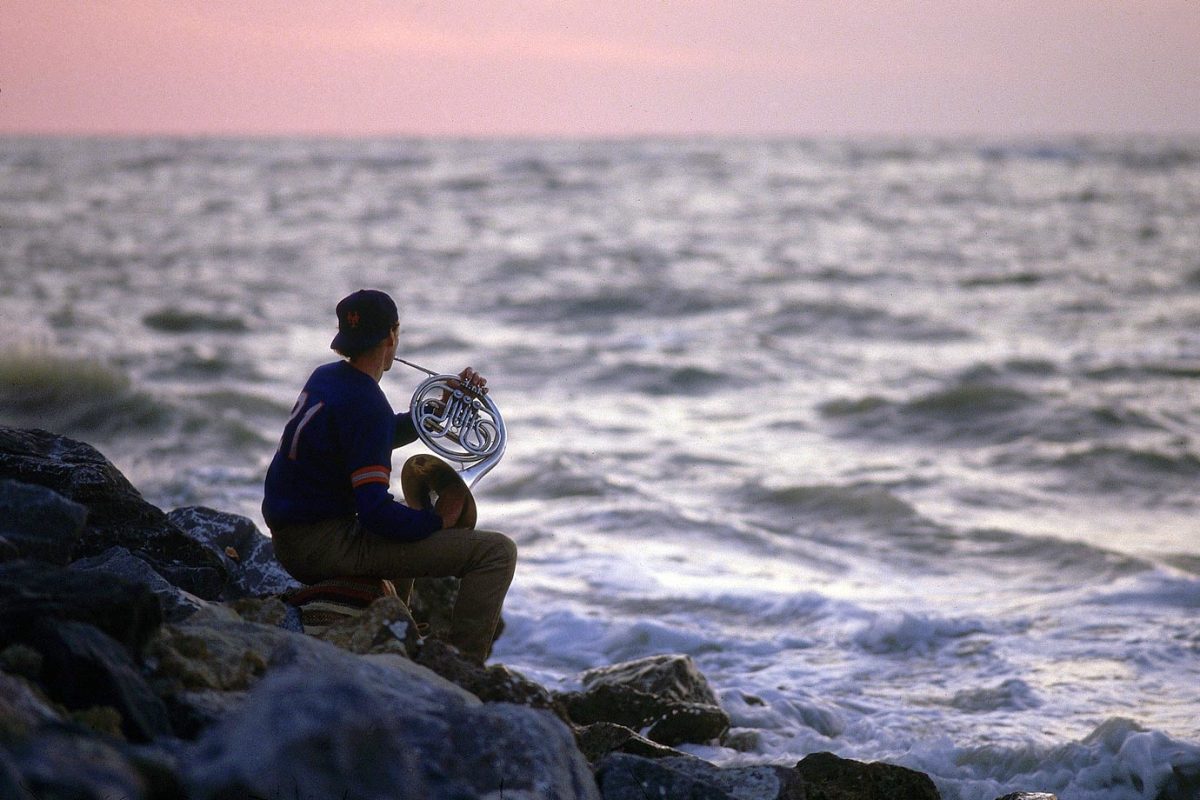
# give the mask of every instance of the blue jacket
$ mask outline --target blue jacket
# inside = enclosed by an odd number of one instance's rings
[[[280,446],[267,472],[262,512],[269,528],[357,516],[365,529],[380,536],[409,541],[423,539],[441,528],[441,519],[430,511],[412,509],[396,501],[390,493],[391,450],[418,438],[409,413],[395,415],[378,382],[344,360],[320,366],[313,372],[300,395],[285,426]]]

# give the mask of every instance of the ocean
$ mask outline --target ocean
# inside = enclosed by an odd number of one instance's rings
[[[481,526],[509,532],[522,551],[495,659],[555,689],[574,688],[580,670],[659,653],[688,653],[712,682],[740,734],[738,748],[688,746],[716,764],[791,763],[816,750],[925,770],[947,800],[989,800],[1015,790],[1056,792],[1062,800],[1154,799],[1170,781],[1200,780],[1200,198],[1200,141],[1193,139],[636,139],[616,141],[0,138],[0,423],[48,428],[96,444],[156,506],[206,505],[260,520],[261,480],[296,395],[311,369],[330,360],[336,300],[359,287],[386,289],[402,307],[401,356],[441,372],[472,366],[486,375],[509,432],[507,456],[476,488]],[[403,409],[423,375],[398,364],[381,382],[394,407]]]

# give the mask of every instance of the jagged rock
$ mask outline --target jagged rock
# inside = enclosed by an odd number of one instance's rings
[[[204,605],[204,601],[169,582],[155,571],[152,566],[123,547],[114,547],[97,556],[78,560],[69,565],[69,569],[87,572],[102,572],[120,577],[150,590],[160,601],[165,621],[178,621],[192,615]]]
[[[664,700],[685,703],[694,703],[719,706],[717,697],[706,679],[689,656],[674,654],[670,655],[658,655],[588,671],[581,676],[581,681],[585,687],[610,685],[634,688]]]
[[[721,769],[700,759],[688,756],[657,759],[649,759],[617,752],[604,758],[597,767],[596,776],[603,800],[644,800],[649,797],[658,800],[775,800],[780,797],[789,778],[787,768],[767,766]],[[799,795],[794,800],[817,800]]]
[[[41,728],[34,735],[17,741],[9,749],[11,781],[27,793],[23,796],[41,798],[120,798],[124,800],[148,800],[147,782],[136,767],[115,742],[91,735],[82,727],[50,724]],[[4,797],[20,797],[24,795],[5,793]],[[0,776],[0,788],[4,788],[4,780]]]
[[[0,740],[25,735],[32,729],[46,723],[57,721],[61,718],[47,700],[25,680],[0,672]]]
[[[121,730],[128,739],[143,742],[172,734],[165,707],[145,682],[132,658],[123,646],[92,625],[73,621],[42,620],[31,633],[29,643],[44,657],[39,682],[49,696],[70,710],[80,710],[109,705],[121,715]]]
[[[809,755],[799,762],[793,770],[793,778],[785,800],[892,800],[899,797],[908,800],[940,800],[940,795],[932,781],[926,774],[900,766],[878,762],[866,763],[839,757],[831,753],[824,752]]]
[[[20,551],[16,545],[3,536],[0,536],[0,563],[2,563],[20,558]]]
[[[276,626],[301,633],[303,632],[298,610],[275,597],[266,598],[243,598],[233,602],[230,607],[245,621]]]
[[[456,648],[439,640],[430,638],[423,640],[414,657],[414,661],[453,683],[467,690],[485,702],[498,702],[509,703],[547,710],[566,722],[569,718],[561,704],[548,690],[517,672],[498,664],[481,666],[462,656]]]
[[[187,740],[193,740],[205,731],[240,708],[245,702],[248,691],[186,690],[180,690],[166,695],[163,699],[171,725],[177,736]]]
[[[162,613],[159,602],[153,593],[144,587],[108,573],[63,569],[41,562],[21,560],[0,564],[0,646],[25,639],[42,618],[57,620],[74,620],[94,625],[134,652],[138,651],[160,625]]]
[[[690,658],[683,655],[661,655],[589,671],[580,678],[585,690],[559,696],[573,722],[584,725],[600,722],[611,722],[636,730],[648,727],[647,737],[661,744],[673,746],[686,742],[705,743],[720,737],[729,727],[730,717],[719,705],[715,694]]]
[[[357,617],[351,617],[328,626],[316,637],[351,652],[360,654],[375,653],[393,653],[407,657],[417,648],[417,626],[404,603],[396,597],[382,597],[374,602]]]
[[[283,644],[288,636],[296,635],[277,627],[242,621],[235,616],[231,619],[222,619],[206,609],[206,613],[198,614],[180,623],[164,626],[157,637],[148,645],[147,652],[156,664],[154,675],[159,683],[169,687],[160,692],[167,695],[179,690],[211,690],[226,691],[247,689],[265,674],[274,651]]]
[[[565,725],[544,712],[507,704],[471,705],[456,693],[370,659],[358,658],[319,641],[293,638],[278,652],[273,671],[254,687],[242,708],[203,734],[184,767],[190,797],[200,800],[248,795],[354,798],[412,798],[422,800],[491,796],[598,799],[595,784]]]
[[[0,481],[0,533],[15,549],[19,556],[41,560],[63,566],[71,560],[73,550],[82,533],[87,514],[85,507],[66,498],[51,488],[5,479]]]
[[[226,570],[220,559],[207,548],[194,540],[169,521],[162,511],[148,502],[110,462],[90,445],[41,430],[26,430],[0,426],[0,477],[46,487],[87,508],[87,521],[74,550],[75,557],[96,556],[115,546],[123,546],[152,565],[158,573],[174,584],[204,599],[216,599],[226,582]]]
[[[257,528],[253,521],[246,517],[201,506],[177,508],[167,514],[167,519],[208,548],[224,565],[228,573],[228,579],[222,595],[224,599],[251,597],[279,596],[300,588],[301,584],[291,577],[275,559],[272,540]]]
[[[640,735],[627,727],[608,722],[598,722],[590,725],[578,727],[575,731],[577,745],[589,763],[595,764],[611,753],[623,753],[648,758],[663,758],[685,755],[669,747],[658,744]]]

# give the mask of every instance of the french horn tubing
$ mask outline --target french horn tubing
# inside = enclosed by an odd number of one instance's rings
[[[454,464],[464,482],[471,488],[501,460],[506,449],[507,435],[501,414],[486,389],[466,383],[456,375],[440,374],[397,357],[395,361],[423,372],[429,376],[416,388],[410,402],[410,410],[416,433],[425,446],[436,455]]]

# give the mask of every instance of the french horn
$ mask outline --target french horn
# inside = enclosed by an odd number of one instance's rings
[[[419,439],[434,454],[452,463],[470,489],[501,460],[506,449],[507,435],[502,416],[486,389],[465,383],[456,375],[440,374],[396,356],[395,361],[423,372],[429,376],[417,386],[410,402],[412,420]]]

